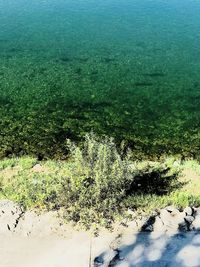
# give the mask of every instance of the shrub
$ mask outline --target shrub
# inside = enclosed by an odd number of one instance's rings
[[[69,175],[63,182],[63,190],[61,194],[62,198],[62,204],[66,207],[69,218],[77,221],[81,221],[87,224],[88,220],[91,220],[90,223],[95,222],[103,222],[101,220],[112,221],[116,213],[120,212],[121,206],[120,204],[126,193],[126,191],[133,177],[132,171],[130,167],[130,162],[128,153],[122,158],[115,145],[112,138],[105,137],[105,139],[99,139],[93,134],[88,134],[82,148],[79,147],[70,141],[68,141],[68,146],[72,157],[71,162],[68,166],[69,170]]]

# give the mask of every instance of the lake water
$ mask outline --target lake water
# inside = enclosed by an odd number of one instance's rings
[[[115,137],[116,142],[124,141],[131,146],[137,158],[158,156],[164,154],[178,154],[198,157],[200,146],[200,2],[195,0],[67,0],[0,0],[0,157],[14,155],[30,154],[58,158],[62,157],[66,152],[64,143],[66,138],[81,140],[87,132],[93,131],[99,135],[104,134]]]

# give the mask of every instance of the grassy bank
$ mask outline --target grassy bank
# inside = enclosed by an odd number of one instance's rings
[[[181,208],[190,205],[200,205],[200,167],[199,163],[193,160],[181,161],[171,157],[164,158],[158,162],[143,161],[141,162],[133,161],[132,152],[124,149],[122,145],[121,150],[117,149],[113,140],[109,138],[100,139],[90,133],[81,147],[77,147],[74,143],[68,141],[67,148],[70,152],[70,156],[68,160],[63,161],[49,160],[39,162],[36,158],[26,157],[6,159],[0,161],[0,197],[10,199],[23,205],[26,209],[30,208],[45,209],[56,209],[63,208],[66,219],[74,221],[88,227],[92,224],[99,224],[107,226],[119,217],[128,215],[127,210],[129,209],[147,213],[151,212],[153,209],[162,207],[171,204]]]

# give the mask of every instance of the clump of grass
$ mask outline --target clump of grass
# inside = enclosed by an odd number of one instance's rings
[[[24,209],[33,208],[43,208],[52,209],[56,207],[58,194],[58,190],[60,186],[60,182],[55,173],[56,169],[55,167],[47,172],[46,168],[44,172],[39,173],[33,171],[33,167],[37,164],[37,160],[32,158],[26,157],[18,159],[10,159],[2,160],[0,166],[0,194],[1,198],[6,198],[14,201],[22,205]],[[47,161],[43,166],[47,165]]]

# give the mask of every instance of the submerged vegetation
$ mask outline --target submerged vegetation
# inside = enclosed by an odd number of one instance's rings
[[[27,5],[27,0],[22,0],[18,6],[14,1],[2,3],[1,9],[4,10],[0,18],[0,24],[5,26],[0,34],[0,158],[27,155],[47,159],[63,159],[67,157],[65,142],[66,138],[76,141],[82,141],[87,133],[91,130],[100,135],[104,134],[114,137],[119,144],[123,139],[132,148],[136,159],[155,159],[167,154],[199,158],[199,138],[200,134],[199,125],[200,119],[199,46],[192,45],[200,42],[195,29],[199,29],[199,3],[193,1],[188,8],[183,2],[176,15],[172,12],[171,3],[155,3],[147,1],[128,1],[114,5],[112,1],[100,1],[97,9],[95,1],[80,1],[77,5],[76,1],[46,1],[39,5],[37,0]],[[159,17],[157,10],[160,4],[164,12]],[[52,21],[51,10],[57,10]],[[188,17],[192,18],[189,25],[186,21]],[[19,8],[22,12],[19,20]],[[173,3],[174,7],[179,4]]]
[[[0,161],[0,192],[1,198],[7,198],[20,203],[25,209],[35,208],[40,210],[45,209],[63,209],[65,218],[81,224],[87,227],[100,224],[106,226],[110,225],[114,220],[122,215],[126,217],[126,211],[130,209],[137,212],[149,212],[156,208],[162,207],[168,205],[173,204],[181,208],[190,205],[200,205],[199,189],[200,165],[194,161],[188,161],[184,162],[178,161],[173,158],[167,158],[159,162],[143,161],[133,161],[131,150],[118,149],[111,138],[98,138],[93,134],[89,134],[80,148],[72,142],[67,140],[67,147],[70,152],[70,156],[67,160],[61,161],[49,160],[40,162],[36,159],[31,157],[11,158]],[[190,171],[190,177],[186,176]]]
[[[140,79],[141,73],[133,74],[132,72],[123,77],[123,70],[111,63],[108,70],[104,63],[94,63],[91,58],[89,63],[74,62],[66,66],[59,63],[52,64],[43,62],[31,65],[27,71],[27,61],[18,68],[18,75],[16,75],[16,64],[20,64],[20,58],[5,64],[4,71],[0,77],[0,115],[1,119],[0,126],[1,130],[0,139],[0,157],[30,155],[46,159],[49,158],[62,159],[67,157],[65,142],[66,138],[82,141],[85,135],[92,130],[99,135],[104,134],[114,137],[119,144],[123,139],[132,148],[136,159],[155,159],[166,154],[177,154],[183,157],[194,157],[199,158],[199,121],[200,117],[199,108],[199,85],[194,86],[189,83],[185,88],[180,85],[182,91],[175,91],[176,83],[170,85],[167,81],[171,78],[163,76],[158,73],[149,73],[147,80]],[[131,68],[130,63],[123,68]],[[42,68],[37,67],[36,64],[42,64]],[[170,87],[166,88],[166,81]]]

